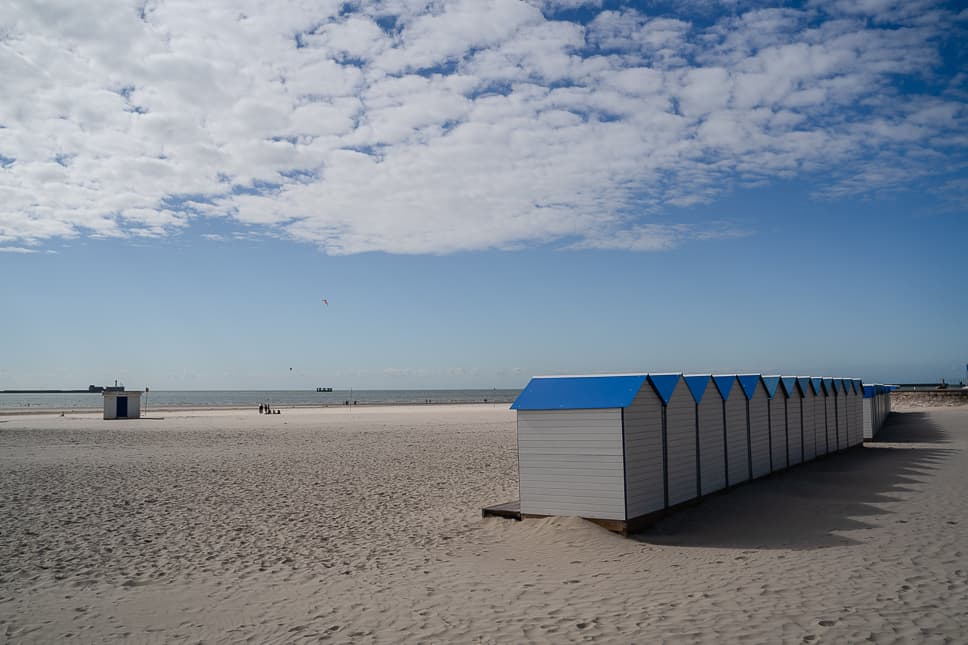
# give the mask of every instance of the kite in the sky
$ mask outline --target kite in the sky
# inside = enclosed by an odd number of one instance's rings
[[[324,298],[322,301],[323,304],[328,306],[328,300]]]

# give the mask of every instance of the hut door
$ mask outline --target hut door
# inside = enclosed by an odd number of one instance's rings
[[[122,418],[126,418],[128,415],[128,401],[127,397],[117,397],[117,417]]]

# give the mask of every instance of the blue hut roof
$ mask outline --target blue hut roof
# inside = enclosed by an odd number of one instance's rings
[[[769,398],[773,399],[776,392],[780,384],[781,376],[763,376],[762,379],[766,388]]]
[[[814,392],[817,396],[823,393],[823,379],[818,377],[810,377],[810,382]]]
[[[796,377],[799,384],[804,396],[805,396],[810,392],[814,392],[812,382],[810,377]]]
[[[836,393],[836,389],[835,380],[829,377],[825,377],[821,379],[824,390],[827,395],[830,396],[834,395]]]
[[[737,379],[738,379],[745,395],[748,400],[752,399],[755,394],[757,384],[761,379],[761,374],[744,374],[742,375],[737,375]]]
[[[736,379],[736,375],[714,375],[712,378],[723,400],[728,400],[731,391]]]
[[[550,410],[624,408],[630,404],[645,382],[647,375],[543,377],[536,377],[532,379],[511,406],[512,410]]]
[[[797,387],[797,377],[782,377],[781,380],[783,384],[785,390],[788,397],[793,396],[795,391]]]
[[[702,398],[709,382],[712,377],[709,375],[689,375],[683,377],[696,403],[697,404],[701,403]]]
[[[681,373],[676,373],[672,374],[649,374],[648,378],[659,395],[664,404],[668,404],[681,377]]]

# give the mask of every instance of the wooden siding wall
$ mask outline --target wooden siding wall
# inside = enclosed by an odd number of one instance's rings
[[[826,453],[832,453],[836,451],[837,437],[837,421],[835,395],[833,393],[826,395],[825,412]]]
[[[864,428],[864,439],[873,439],[878,433],[891,410],[890,392],[875,392],[873,398],[863,398]]]
[[[803,461],[806,462],[812,460],[816,457],[816,441],[815,420],[814,409],[818,400],[808,385],[807,393],[802,400],[803,426]]]
[[[787,417],[788,425],[787,432],[788,440],[789,462],[791,466],[802,463],[803,461],[803,439],[801,417],[801,408],[802,398],[799,393],[795,393],[787,399]]]
[[[684,380],[680,377],[679,381],[667,405],[666,411],[667,465],[668,500],[669,505],[675,505],[697,497],[697,467],[695,402]]]
[[[773,397],[769,402],[770,410],[770,427],[771,471],[777,471],[788,467],[787,427],[786,414],[786,396],[779,385]]]
[[[663,509],[665,505],[665,493],[663,463],[662,422],[662,401],[649,384],[645,384],[625,412],[625,448],[627,519],[633,518]]]
[[[871,439],[874,437],[873,426],[873,398],[863,398],[863,417],[864,439]]]
[[[844,391],[838,392],[837,403],[837,418],[838,438],[837,449],[840,450],[846,449],[850,444],[849,439],[850,432],[848,410],[849,401],[848,396]]]
[[[728,485],[732,486],[750,479],[749,445],[747,429],[746,408],[746,400],[739,383],[736,382],[725,405],[726,413],[726,436]]]
[[[770,474],[770,451],[769,398],[763,382],[758,380],[753,396],[749,401],[750,452],[752,475],[754,479]]]
[[[700,475],[701,493],[705,495],[726,488],[725,445],[725,440],[723,420],[723,401],[712,379],[710,379],[705,390],[699,406],[700,460]]]
[[[853,426],[855,431],[855,435],[853,445],[858,445],[863,443],[864,436],[863,425],[863,394],[859,392],[854,394],[853,401],[853,408],[854,422]]]
[[[592,410],[519,411],[517,416],[520,481],[521,512],[526,514],[578,516],[620,520],[626,519],[624,485],[622,431],[622,411],[618,409]]]
[[[826,396],[822,391],[816,395],[814,402],[814,431],[815,457],[826,455]]]

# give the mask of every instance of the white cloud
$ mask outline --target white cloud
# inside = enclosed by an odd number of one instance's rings
[[[0,6],[0,66],[5,92],[0,105],[0,242],[4,249],[29,249],[48,239],[79,237],[159,237],[184,228],[196,217],[229,217],[260,231],[311,243],[330,253],[438,253],[554,242],[570,248],[655,250],[727,234],[728,226],[677,219],[677,207],[711,202],[734,185],[763,185],[780,178],[803,177],[820,184],[819,195],[828,198],[904,188],[912,182],[961,168],[967,142],[964,75],[944,76],[939,45],[960,18],[930,2],[815,2],[800,10],[732,3],[725,15],[708,19],[717,4],[702,3],[703,20],[630,10],[600,11],[601,2],[574,0],[382,0],[345,14],[343,2],[132,2],[13,2]],[[576,8],[595,16],[584,24],[546,17]]]

